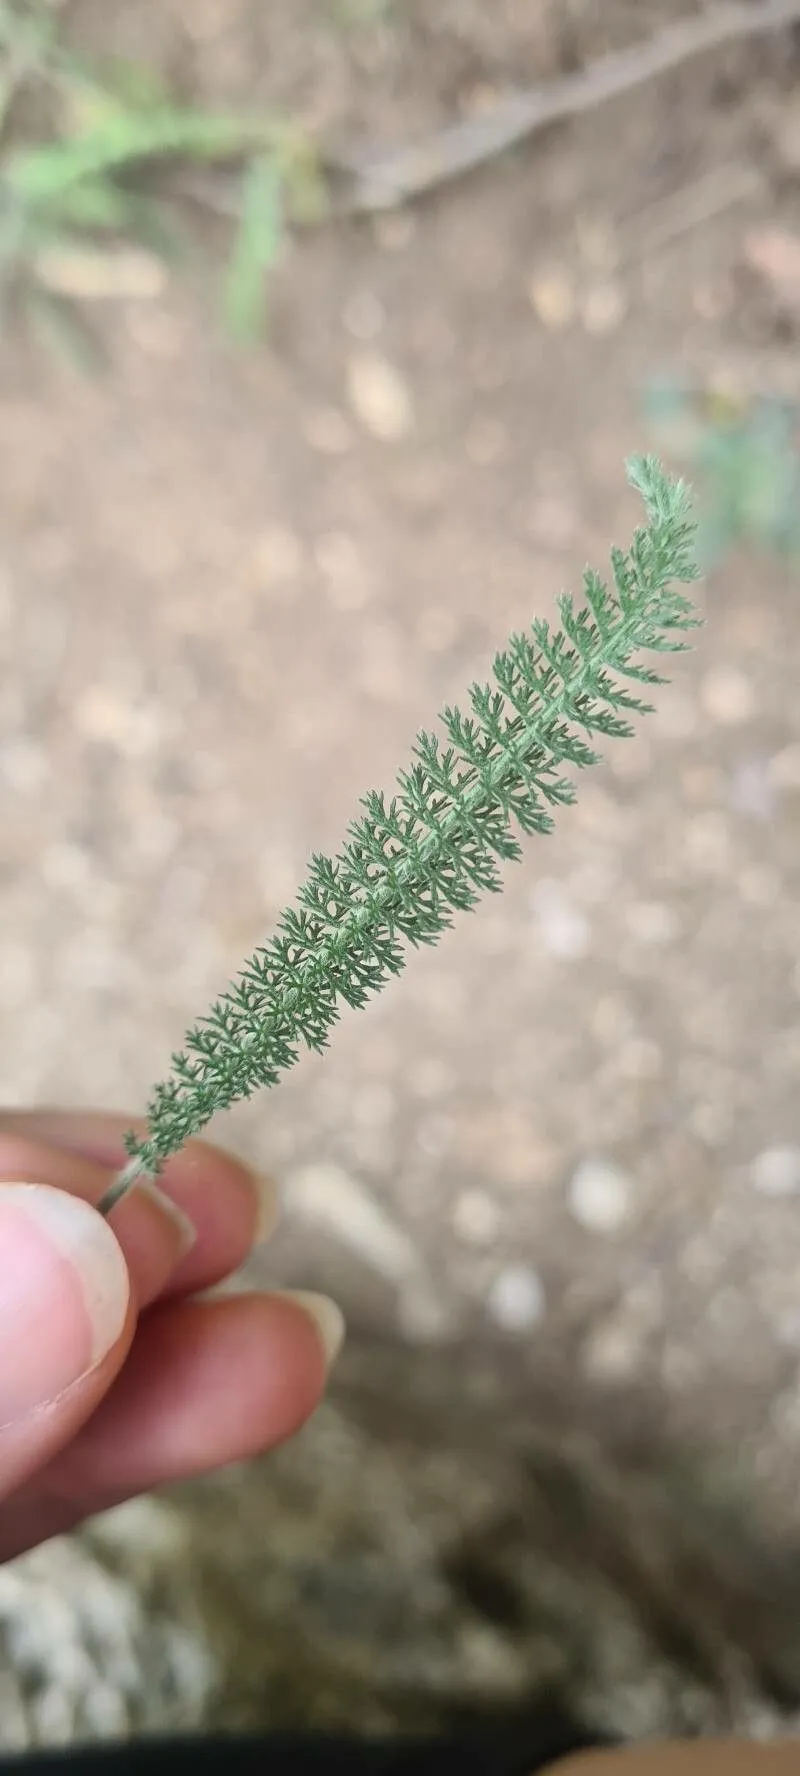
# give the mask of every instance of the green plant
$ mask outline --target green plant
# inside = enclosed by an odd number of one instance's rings
[[[300,1046],[322,1052],[343,1006],[359,1007],[404,966],[408,946],[436,943],[456,912],[472,908],[482,894],[501,889],[500,865],[522,855],[514,824],[525,834],[549,832],[554,808],[573,802],[574,790],[562,768],[584,768],[598,761],[590,736],[627,737],[632,733],[629,717],[650,709],[635,690],[664,682],[640,654],[681,651],[696,620],[690,601],[672,585],[696,579],[689,497],[683,482],[667,480],[654,457],[631,462],[628,476],[644,500],[648,525],[636,531],[628,552],[612,550],[613,589],[592,569],[584,575],[585,604],[577,610],[570,595],[559,598],[560,628],[537,619],[530,634],[515,634],[493,663],[493,683],[472,685],[469,715],[450,707],[442,711],[443,736],[423,731],[417,738],[411,768],[399,774],[394,796],[370,792],[337,857],[315,856],[295,905],[284,912],[273,939],[249,959],[235,982],[188,1033],[167,1080],[156,1087],[148,1106],[148,1135],[128,1137],[129,1162],[105,1201],[108,1210],[141,1174],[156,1175],[167,1158],[202,1129],[214,1114],[275,1080],[297,1060]]]
[[[0,295],[14,291],[54,341],[81,354],[83,337],[78,306],[59,286],[59,269],[81,252],[102,255],[120,241],[133,242],[166,261],[180,255],[185,245],[168,176],[188,167],[240,169],[238,221],[223,292],[224,314],[231,333],[243,342],[256,337],[263,319],[266,277],[280,256],[289,221],[309,219],[323,204],[323,190],[312,148],[302,134],[280,119],[235,117],[180,105],[150,70],[119,62],[96,68],[67,51],[57,35],[53,13],[45,6],[15,6],[0,0],[0,52],[5,78],[0,97]],[[19,88],[36,82],[49,98],[53,133],[44,141],[16,142],[8,123]]]
[[[689,463],[700,493],[699,553],[705,565],[714,564],[738,542],[764,547],[800,564],[800,428],[797,409],[790,402],[765,397],[750,401],[720,392],[692,391],[668,379],[653,382],[647,394],[648,413],[662,447],[674,447]]]

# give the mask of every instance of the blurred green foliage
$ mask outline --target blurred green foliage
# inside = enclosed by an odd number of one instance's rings
[[[697,488],[700,517],[699,548],[705,566],[714,566],[738,541],[772,550],[800,566],[800,410],[791,401],[765,396],[753,398],[723,390],[690,389],[671,378],[653,380],[646,392],[646,410],[659,446],[687,463]]]
[[[62,40],[56,10],[45,0],[0,0],[0,314],[15,299],[51,343],[84,365],[93,355],[81,304],[60,287],[57,268],[94,254],[100,262],[125,243],[167,262],[186,260],[189,243],[175,175],[188,168],[223,169],[232,181],[235,233],[222,291],[223,314],[231,335],[243,343],[255,339],[262,327],[269,274],[281,256],[290,223],[315,218],[324,206],[324,189],[312,147],[302,135],[281,119],[236,117],[179,104],[152,68],[117,60],[96,65],[75,54]]]

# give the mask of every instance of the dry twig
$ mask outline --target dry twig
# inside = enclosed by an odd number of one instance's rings
[[[600,58],[585,68],[546,85],[510,93],[487,113],[458,122],[416,146],[404,147],[373,159],[362,149],[330,158],[331,170],[344,179],[339,208],[348,213],[368,213],[399,206],[475,169],[552,124],[584,113],[714,49],[800,22],[800,0],[733,0],[668,28],[644,42]]]

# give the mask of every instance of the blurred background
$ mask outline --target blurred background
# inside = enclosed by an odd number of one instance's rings
[[[485,905],[281,1085],[213,1132],[282,1182],[285,1220],[258,1278],[332,1291],[345,1307],[351,1339],[328,1404],[292,1448],[263,1466],[126,1510],[0,1576],[4,1741],[12,1744],[195,1723],[415,1728],[494,1718],[510,1732],[543,1707],[618,1733],[771,1729],[800,1722],[800,1098],[800,619],[800,3],[754,0],[717,9],[674,0],[67,0],[0,4],[0,516],[1,1100],[140,1109],[186,1027],[273,924],[313,849],[334,850],[363,790],[390,782],[420,726],[486,668],[491,651],[627,538],[638,511],[624,479],[624,456],[651,447],[695,481],[702,527],[705,628],[634,743],[612,746],[551,839],[532,843],[501,900]]]

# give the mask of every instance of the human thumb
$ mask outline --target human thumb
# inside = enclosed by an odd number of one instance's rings
[[[124,1357],[131,1314],[131,1286],[123,1253],[109,1226],[89,1204],[68,1192],[40,1184],[0,1183],[0,1497],[70,1440],[100,1399]]]

